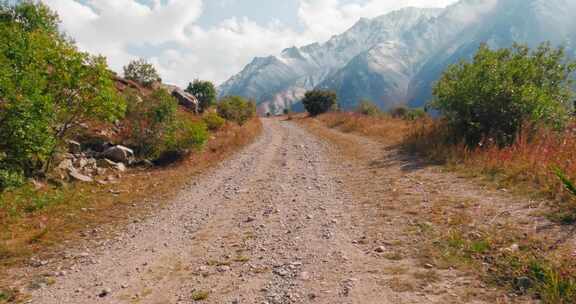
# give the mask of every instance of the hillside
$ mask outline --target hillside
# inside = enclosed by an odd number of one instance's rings
[[[279,112],[284,108],[291,107],[300,100],[306,90],[317,88],[331,89],[337,92],[343,109],[352,109],[362,97],[370,99],[385,109],[401,104],[408,104],[415,107],[421,106],[430,98],[432,85],[448,65],[472,56],[482,42],[494,47],[507,47],[517,42],[534,46],[545,41],[550,41],[554,44],[566,46],[570,54],[576,54],[574,44],[576,40],[574,15],[576,2],[568,0],[512,0],[508,1],[486,0],[463,0],[445,9],[427,9],[407,8],[372,19],[362,19],[344,33],[333,37],[325,43],[317,43],[301,47],[288,48],[278,55],[255,59],[240,72],[220,86],[220,95],[238,95],[256,99],[262,112],[268,111]]]

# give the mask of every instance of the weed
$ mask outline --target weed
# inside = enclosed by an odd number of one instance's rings
[[[209,292],[207,291],[194,291],[192,294],[192,300],[197,301],[202,301],[208,299],[209,296]]]

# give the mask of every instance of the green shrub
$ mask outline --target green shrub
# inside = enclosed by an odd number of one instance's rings
[[[199,103],[199,111],[202,112],[206,111],[209,107],[213,106],[216,102],[217,92],[216,88],[212,82],[208,81],[194,80],[194,82],[189,84],[186,90],[189,93],[193,95],[198,99]]]
[[[256,106],[255,102],[246,100],[244,98],[237,96],[229,96],[224,98],[218,103],[217,108],[218,115],[227,120],[235,122],[241,125],[245,123],[250,119],[256,115]]]
[[[216,113],[214,112],[209,112],[211,113],[207,113],[203,116],[203,120],[207,126],[210,131],[217,131],[221,129],[224,125],[226,121]]]
[[[306,110],[310,115],[315,116],[320,114],[325,113],[333,109],[337,106],[337,97],[336,93],[331,91],[317,90],[313,90],[306,93],[304,98],[302,102]]]
[[[126,91],[125,96],[128,106],[125,122],[125,140],[124,144],[133,148],[137,156],[143,158],[158,158],[164,149],[166,138],[174,129],[173,125],[176,121],[176,114],[178,105],[177,100],[172,97],[165,89],[155,90],[150,96],[139,97],[134,91]]]
[[[29,177],[48,170],[54,154],[82,123],[90,121],[112,121],[121,117],[125,109],[122,99],[116,95],[111,73],[102,57],[95,57],[77,50],[73,43],[58,32],[58,16],[40,2],[32,1],[8,2],[3,0],[0,4],[0,148],[3,185],[13,184],[20,179],[19,175]]]
[[[166,144],[165,150],[171,152],[175,152],[179,154],[185,154],[191,150],[200,150],[203,148],[209,137],[208,129],[205,123],[201,121],[195,122],[185,117],[178,117],[172,127],[172,129],[166,139],[165,146]]]
[[[124,78],[128,79],[149,87],[156,81],[160,81],[160,77],[157,72],[154,66],[143,58],[131,61],[128,65],[123,67],[124,73]]]
[[[369,116],[378,116],[382,114],[382,112],[376,104],[369,100],[361,100],[359,104],[356,109],[356,113]]]
[[[490,137],[501,145],[511,144],[525,122],[535,122],[556,127],[564,125],[568,116],[571,93],[571,75],[576,69],[575,63],[567,63],[564,49],[552,49],[549,44],[544,44],[532,51],[528,47],[517,45],[509,49],[492,50],[485,45],[481,46],[472,62],[462,62],[448,68],[434,88],[434,99],[431,106],[440,111],[460,139],[464,139],[469,145],[475,145],[485,138]]]

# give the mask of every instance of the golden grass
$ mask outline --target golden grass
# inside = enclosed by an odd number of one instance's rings
[[[396,144],[402,142],[408,131],[412,128],[413,122],[397,118],[393,118],[385,115],[379,116],[370,116],[354,113],[327,113],[316,118],[329,128],[334,128],[347,133],[352,132],[367,136],[387,144]]]
[[[222,129],[214,134],[203,151],[194,153],[186,160],[168,167],[149,170],[130,170],[120,179],[118,184],[101,185],[95,184],[77,184],[58,189],[47,187],[41,190],[36,190],[30,187],[2,195],[0,203],[0,277],[5,277],[1,274],[9,267],[22,262],[33,254],[49,254],[53,245],[60,244],[65,240],[72,241],[81,238],[80,232],[103,227],[112,228],[116,225],[122,225],[135,217],[139,217],[169,201],[184,186],[189,182],[193,176],[201,173],[227,158],[233,153],[251,142],[261,133],[262,125],[258,119],[253,119],[241,127],[234,124],[228,124]],[[30,205],[41,204],[39,210],[23,210],[22,206]]]

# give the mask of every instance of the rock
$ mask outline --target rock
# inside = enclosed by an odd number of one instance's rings
[[[77,181],[90,183],[94,181],[92,177],[80,173],[75,169],[73,169],[69,171],[69,173],[70,177]]]
[[[520,277],[515,279],[515,283],[516,287],[520,290],[525,291],[531,288],[533,285],[532,279],[531,279],[528,277]]]
[[[228,266],[224,265],[220,266],[219,266],[215,269],[219,272],[221,272],[221,273],[230,271],[232,269]]]
[[[118,163],[119,162],[127,164],[131,164],[134,160],[134,151],[126,147],[119,145],[110,148],[101,154],[102,157]]]
[[[102,168],[113,169],[121,172],[125,172],[127,169],[124,163],[120,162],[115,162],[105,158],[103,159],[98,160],[98,166]]]
[[[107,289],[103,289],[98,295],[98,297],[103,298],[111,294],[112,291],[110,289],[106,288]]]
[[[68,147],[68,151],[73,154],[78,154],[82,152],[81,144],[78,142],[73,140],[69,140],[67,141]]]
[[[384,246],[380,246],[376,248],[375,251],[375,252],[380,253],[384,253],[386,250]]]
[[[74,168],[73,161],[70,159],[66,159],[61,162],[60,163],[57,167],[57,169],[63,170],[67,171],[75,169]]]

